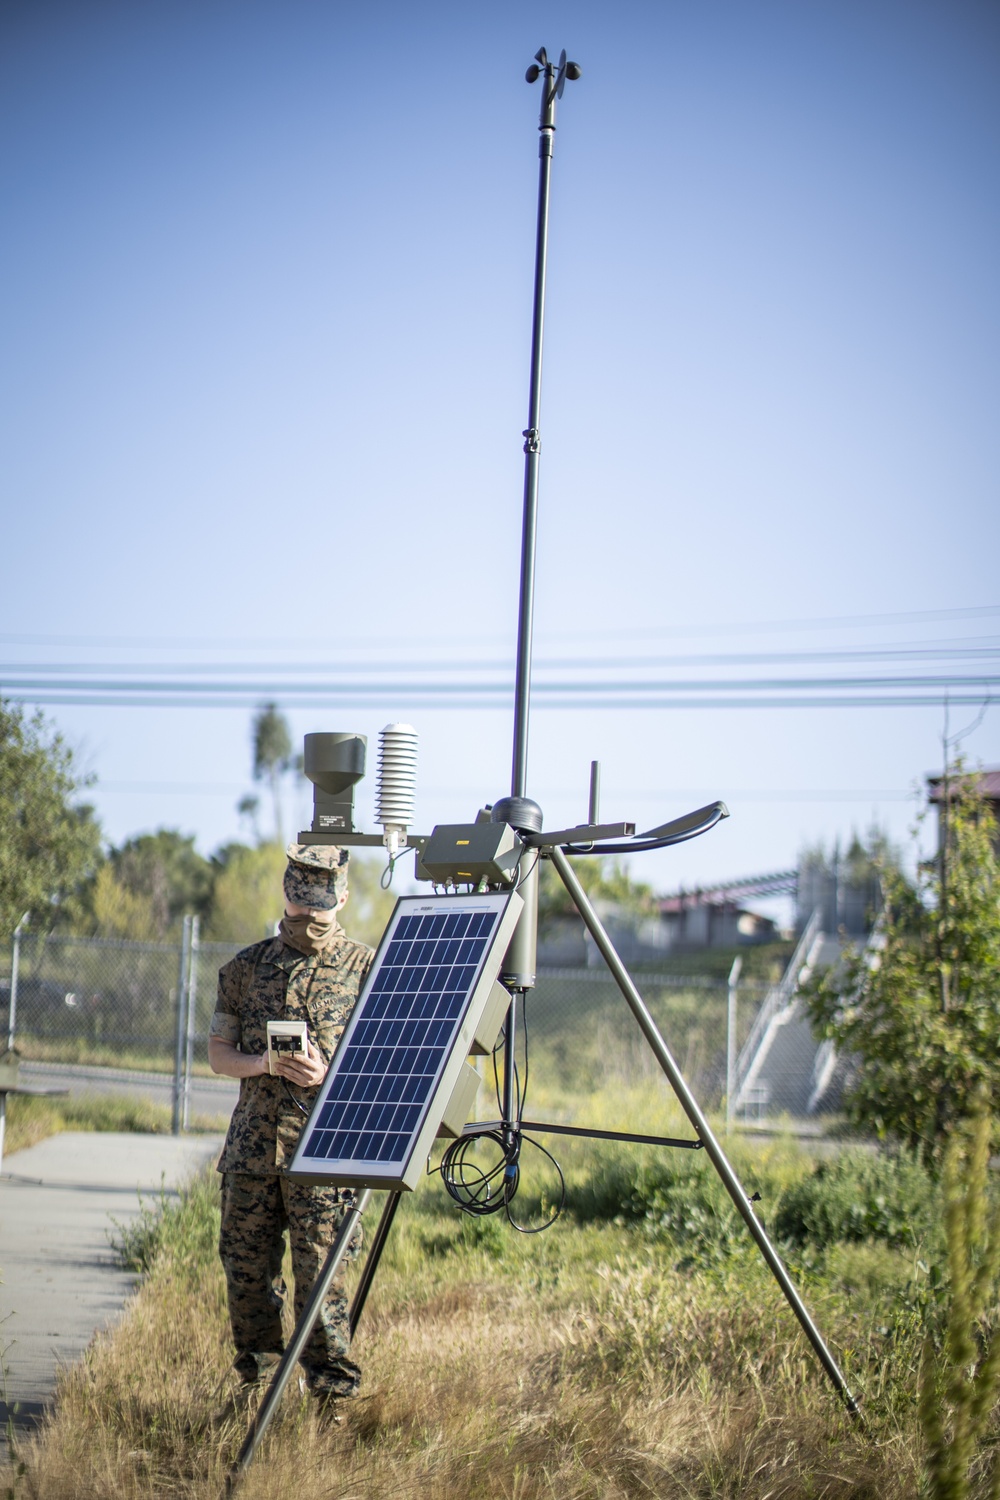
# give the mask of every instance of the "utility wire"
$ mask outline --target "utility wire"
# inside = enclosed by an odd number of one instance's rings
[[[952,620],[976,619],[1000,616],[1000,603],[984,605],[912,611],[774,620],[725,622],[708,625],[690,624],[616,630],[557,632],[552,637],[562,639],[720,636],[729,633],[767,633],[791,630],[817,630]],[[78,646],[125,647],[184,647],[199,648],[229,646],[244,649],[261,646],[272,648],[314,646],[315,637],[256,638],[228,637],[131,636],[22,633],[0,633],[0,642],[41,645],[68,643]],[[394,649],[405,642],[399,634],[355,641],[355,649]],[[415,639],[409,635],[405,640],[407,645],[436,643],[438,638]]]
[[[547,700],[544,690],[534,692],[534,707],[539,710],[575,711],[614,710],[698,710],[844,708],[902,708],[939,707],[943,705],[979,707],[991,694],[988,686],[958,692],[944,684],[938,689],[907,693],[850,693],[726,694],[710,696],[707,690],[693,697],[666,693],[627,696],[626,692],[569,696]],[[248,710],[259,707],[262,692],[193,695],[168,689],[152,694],[129,690],[114,693],[85,691],[68,692],[28,690],[0,683],[0,699],[42,707],[59,706],[148,708],[214,708]],[[283,709],[368,708],[391,702],[392,711],[418,706],[422,711],[492,711],[509,707],[509,694],[475,695],[417,696],[409,688],[396,688],[382,696],[327,693],[270,687],[265,695]]]
[[[391,662],[346,661],[305,663],[272,661],[252,663],[240,662],[10,662],[0,664],[0,681],[30,673],[51,675],[138,674],[175,677],[216,675],[221,678],[273,674],[285,679],[310,673],[326,674],[338,680],[347,675],[377,675],[384,672],[455,674],[478,672],[510,672],[509,660],[404,661],[395,655]],[[788,665],[819,663],[894,661],[914,663],[944,661],[992,662],[1000,660],[1000,644],[981,646],[936,644],[930,646],[876,647],[853,650],[697,654],[658,656],[536,658],[535,671],[580,671],[600,669],[650,669],[662,667]]]
[[[199,694],[309,694],[339,699],[380,697],[385,694],[441,697],[510,695],[512,683],[402,681],[343,685],[338,680],[297,682],[279,678],[250,683],[218,681],[163,680],[65,679],[0,671],[0,687],[23,691],[88,692],[107,694],[183,694],[193,699]],[[889,675],[740,678],[682,678],[607,680],[572,682],[547,680],[536,675],[532,691],[539,696],[579,695],[616,697],[626,694],[663,694],[713,692],[801,692],[842,690],[869,691],[989,688],[1000,685],[1000,674],[987,672]]]

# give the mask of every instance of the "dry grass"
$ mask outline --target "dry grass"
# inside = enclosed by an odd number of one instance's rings
[[[852,1376],[868,1389],[871,1421],[864,1434],[844,1417],[772,1281],[751,1254],[711,1272],[681,1272],[670,1249],[634,1230],[564,1221],[543,1237],[523,1239],[491,1220],[481,1226],[455,1220],[434,1188],[423,1188],[400,1214],[355,1346],[366,1373],[362,1398],[346,1407],[342,1426],[326,1425],[304,1399],[288,1397],[240,1490],[246,1500],[366,1500],[389,1496],[441,1500],[631,1500],[635,1497],[712,1497],[910,1500],[920,1488],[911,1382],[916,1347],[898,1330],[889,1338],[857,1317],[841,1282],[811,1288],[809,1300],[837,1348],[853,1342]],[[15,1491],[34,1500],[143,1500],[151,1497],[215,1498],[245,1432],[247,1417],[234,1411],[222,1278],[204,1225],[163,1251],[121,1325],[61,1379],[55,1415],[21,1453],[26,1468]]]

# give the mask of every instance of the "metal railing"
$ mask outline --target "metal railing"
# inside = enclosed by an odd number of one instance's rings
[[[744,1043],[738,1054],[735,1073],[734,1103],[738,1100],[756,1054],[771,1020],[785,1009],[792,1001],[804,970],[808,968],[815,944],[823,939],[820,931],[821,913],[817,908],[809,918],[781,979],[767,994],[757,1014]]]

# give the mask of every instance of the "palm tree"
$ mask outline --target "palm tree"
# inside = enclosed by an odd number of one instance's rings
[[[273,801],[276,843],[284,845],[280,786],[282,774],[295,768],[297,763],[291,752],[292,744],[288,723],[274,703],[267,703],[261,707],[254,719],[252,731],[253,749],[253,775],[255,780],[266,780],[269,784]]]

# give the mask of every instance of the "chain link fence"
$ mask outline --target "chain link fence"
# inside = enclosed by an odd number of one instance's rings
[[[37,1060],[113,1062],[158,1070],[173,1068],[177,1047],[179,1012],[189,983],[195,1000],[193,1019],[194,1062],[207,1064],[207,1029],[215,1001],[217,969],[244,945],[232,943],[195,944],[190,972],[183,971],[181,942],[146,943],[27,932],[19,937],[15,1022],[17,1049],[25,1059]],[[10,1021],[11,971],[0,982],[0,1025],[6,1033]]]
[[[584,1102],[588,1094],[662,1079],[661,1071],[627,1003],[605,968],[540,968],[535,989],[526,998],[524,1012],[532,1077],[550,1078]],[[727,983],[718,979],[659,971],[632,970],[633,980],[693,1092],[705,1108],[718,1108],[725,1096],[729,1037],[729,991]],[[738,987],[733,1045],[737,1053],[746,1038],[769,987],[752,982]]]
[[[207,1068],[207,1032],[215,1001],[218,969],[244,944],[199,942],[190,924],[179,942],[145,943],[22,932],[19,941],[15,1026],[17,1049],[25,1060],[86,1063],[189,1075]],[[523,1010],[533,1079],[575,1096],[584,1109],[588,1094],[658,1078],[659,1070],[624,999],[606,969],[540,968],[536,989],[528,993]],[[703,1107],[717,1108],[725,1095],[728,1034],[727,983],[707,977],[635,970],[635,981],[677,1062]],[[739,985],[734,1049],[742,1047],[769,987],[765,985]],[[0,980],[0,1036],[9,1029],[10,973]],[[482,1068],[487,1085],[482,1100],[491,1092],[491,1065]]]

